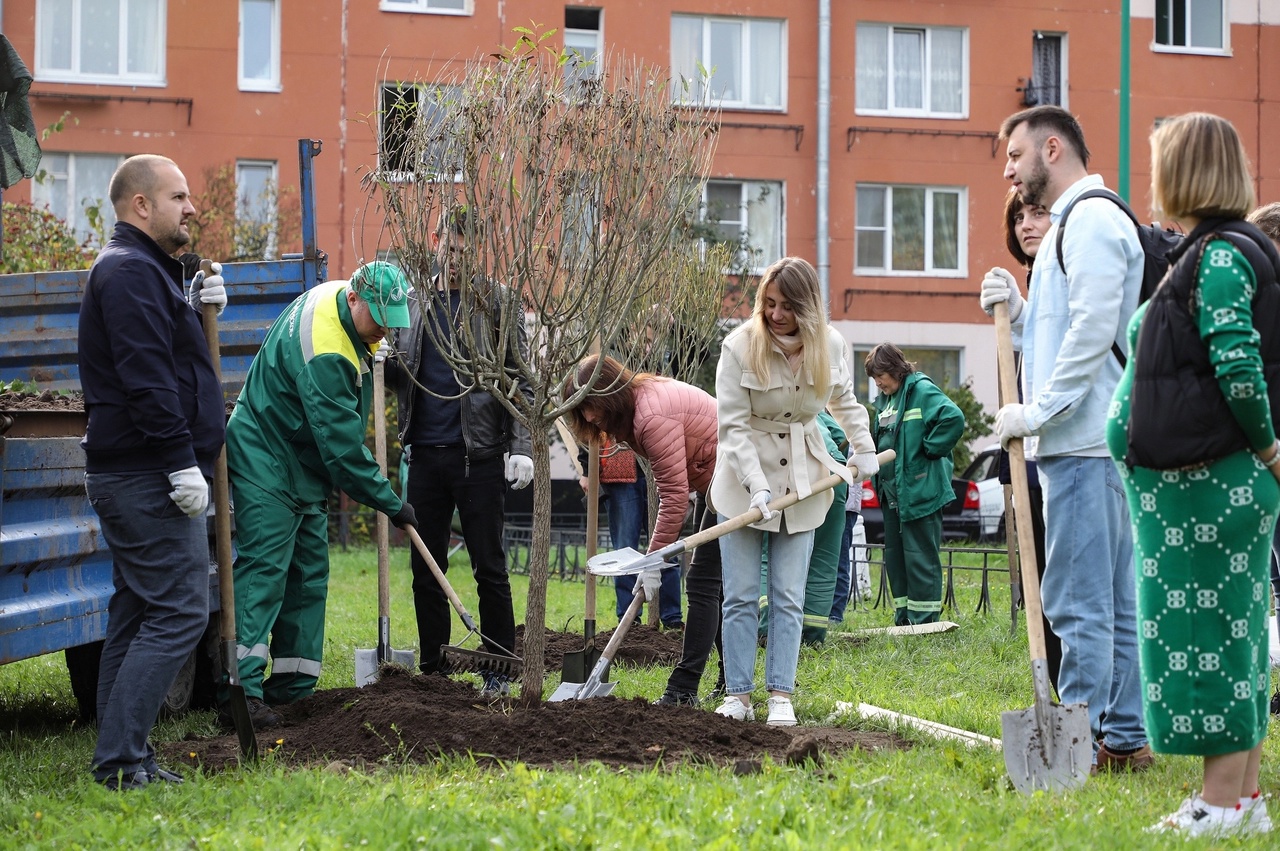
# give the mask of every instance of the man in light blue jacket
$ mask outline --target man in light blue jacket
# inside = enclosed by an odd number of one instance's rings
[[[1058,686],[1062,703],[1086,703],[1095,740],[1097,770],[1143,770],[1153,763],[1143,723],[1136,636],[1136,598],[1131,527],[1118,472],[1108,453],[1104,436],[1107,410],[1123,369],[1112,344],[1125,348],[1125,330],[1138,302],[1145,262],[1136,229],[1121,207],[1106,198],[1086,198],[1073,210],[1057,257],[1057,229],[1064,210],[1081,192],[1102,186],[1102,177],[1087,173],[1088,152],[1080,126],[1071,114],[1054,105],[1020,111],[1006,119],[1001,129],[1008,157],[1004,173],[1026,204],[1047,205],[1053,225],[1044,239],[1025,302],[1010,274],[994,268],[982,282],[981,305],[990,314],[997,302],[1007,301],[1015,339],[1024,356],[1025,403],[1005,404],[997,414],[996,431],[1003,445],[1011,438],[1038,438],[1038,470],[1045,498],[1046,562],[1042,590],[1044,612],[1064,647]]]

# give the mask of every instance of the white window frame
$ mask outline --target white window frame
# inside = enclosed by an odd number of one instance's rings
[[[45,28],[64,24],[64,18],[53,15],[50,8],[55,0],[37,0],[35,16],[35,75],[37,80],[50,82],[93,83],[150,87],[166,86],[167,18],[167,0],[119,0],[120,39],[117,44],[121,72],[114,74],[89,73],[80,71],[83,11],[83,0],[65,0],[71,4],[71,27],[69,36],[71,47],[71,68],[51,66],[52,57],[46,55],[44,34]],[[155,73],[128,72],[128,34],[129,8],[132,3],[156,6],[153,24],[157,37],[157,43],[154,48]]]
[[[238,86],[241,91],[278,92],[282,91],[281,80],[281,0],[268,0],[272,6],[272,29],[270,41],[269,78],[245,77],[245,62],[246,54],[244,5],[249,0],[240,0],[240,28],[238,50]]]
[[[882,109],[866,107],[858,103],[855,91],[855,114],[950,119],[968,119],[970,103],[970,31],[968,27],[949,27],[914,24],[897,24],[874,21],[860,21],[857,25],[858,31],[872,27],[885,30],[887,42],[885,53],[886,60],[885,77],[887,107]],[[961,33],[961,106],[959,112],[934,111],[931,107],[932,74],[931,70],[933,33],[944,30]],[[900,108],[894,104],[893,43],[893,34],[897,29],[924,32],[924,41],[922,79],[922,108]]]
[[[1033,33],[1033,38],[1058,39],[1060,47],[1059,67],[1058,71],[1059,81],[1059,100],[1057,104],[1065,109],[1069,109],[1069,82],[1068,78],[1069,60],[1069,41],[1067,32],[1038,30]],[[1033,66],[1033,76],[1035,70]]]
[[[269,260],[276,259],[278,255],[278,222],[280,185],[278,163],[272,160],[237,159],[236,164],[236,251],[243,255],[247,250],[241,240],[240,227],[242,222],[249,221],[260,224],[260,218],[252,216],[253,210],[246,208],[259,200],[242,197],[241,187],[245,182],[243,176],[246,170],[268,170],[270,174],[268,180],[274,194],[270,201],[270,208],[265,211],[267,220],[268,237],[264,256],[253,258],[257,260]]]
[[[393,182],[411,182],[416,179],[414,171],[387,170],[382,164],[385,126],[384,100],[385,92],[389,89],[407,90],[411,88],[416,91],[418,107],[417,121],[422,121],[425,96],[431,89],[442,89],[451,91],[455,96],[461,93],[460,87],[443,84],[383,80],[379,85],[377,98],[378,112],[378,141],[379,173],[383,178]],[[447,177],[455,183],[464,181],[464,176],[460,170]]]
[[[785,182],[778,180],[746,180],[734,178],[709,178],[703,185],[702,191],[701,218],[707,226],[736,225],[748,244],[753,244],[751,206],[759,196],[760,191],[766,188],[777,197],[776,239],[773,246],[754,246],[760,249],[759,254],[753,253],[748,269],[751,275],[761,274],[768,266],[785,255],[786,237],[786,209]],[[708,216],[710,202],[708,197],[710,184],[728,185],[737,184],[739,188],[738,219],[713,219]],[[742,261],[740,256],[734,261]]]
[[[884,219],[880,225],[873,226],[860,223],[855,209],[855,229],[854,274],[859,275],[902,277],[967,278],[967,188],[962,186],[868,183],[857,183],[855,190],[855,207],[856,193],[865,190],[885,190]],[[891,268],[892,259],[893,191],[899,189],[925,190],[924,229],[924,268],[920,270],[905,269],[901,270]],[[937,193],[957,194],[956,253],[957,269],[935,268],[933,261],[934,253],[933,218],[934,198]],[[857,249],[858,236],[869,229],[884,232],[883,253],[880,265],[866,265],[867,258],[859,256]]]
[[[1209,2],[1218,2],[1220,7],[1222,43],[1220,47],[1209,47],[1186,45],[1164,44],[1157,42],[1160,6],[1182,4],[1187,13],[1187,25],[1190,30],[1190,5],[1198,0],[1155,0],[1152,9],[1153,33],[1151,48],[1153,52],[1207,55],[1220,56],[1231,55],[1230,42],[1230,31],[1229,0],[1209,0]]]
[[[380,0],[379,7],[380,11],[422,14],[427,14],[461,16],[473,16],[475,0],[464,0],[462,9],[446,8],[439,7],[440,0]]]
[[[677,19],[700,21],[701,43],[699,54],[694,61],[709,74],[700,101],[723,109],[782,113],[786,111],[788,98],[788,20],[760,17],[715,16],[672,14],[672,29]],[[750,44],[753,22],[780,24],[780,36],[781,48],[778,55],[777,65],[779,104],[758,104],[744,99],[715,101],[713,97],[710,82],[714,77],[714,69],[709,61],[710,53],[711,24],[717,22],[743,24],[743,37],[740,50],[742,73],[741,87],[744,97],[751,91],[753,76],[756,71],[750,59]],[[682,79],[676,70],[676,57],[672,45],[672,103],[681,103],[699,100],[688,96],[700,82]]]
[[[572,54],[565,62],[566,76],[592,77],[599,79],[603,73],[604,50],[603,37],[603,26],[595,30],[575,29],[566,28],[563,33],[565,54]],[[574,56],[586,58],[590,64],[581,72],[577,71],[577,65]],[[580,50],[584,47],[588,47],[594,52],[587,58]]]
[[[54,210],[54,189],[46,181],[53,180],[65,180],[65,221],[82,241],[96,235],[90,227],[85,209],[87,201],[96,201],[104,222],[106,235],[109,239],[115,223],[115,214],[108,197],[109,186],[101,186],[102,196],[90,198],[87,189],[81,189],[76,185],[80,174],[75,161],[80,157],[114,158],[116,168],[123,162],[126,156],[117,154],[90,152],[46,151],[37,174],[37,179],[31,187],[33,205]],[[51,164],[48,158],[54,156],[67,157],[66,171],[56,172],[47,170]]]

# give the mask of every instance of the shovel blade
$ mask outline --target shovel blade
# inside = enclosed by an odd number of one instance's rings
[[[355,649],[355,680],[357,688],[362,688],[377,680],[381,663],[376,649]],[[391,649],[389,663],[413,672],[416,668],[416,661],[415,650],[399,650]]]
[[[588,645],[583,650],[569,652],[564,655],[562,666],[562,681],[581,683],[585,681],[598,662],[602,651],[594,646]]]
[[[655,554],[647,555],[629,547],[595,555],[588,559],[587,567],[591,574],[599,576],[618,576],[635,574],[649,567],[662,565],[663,560]]]
[[[548,699],[548,702],[558,702],[608,696],[612,693],[617,683],[612,682],[592,682],[588,683],[562,682]]]
[[[1049,792],[1064,791],[1082,787],[1087,780],[1093,756],[1093,744],[1086,705],[1078,704],[1050,704],[1044,713],[1046,722],[1043,728],[1038,720],[1036,707],[1002,713],[1002,746],[1007,772],[1014,787],[1021,793],[1030,794],[1038,790]]]

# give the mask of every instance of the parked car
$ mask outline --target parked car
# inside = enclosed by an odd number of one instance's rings
[[[953,477],[952,484],[956,499],[943,508],[942,515],[943,528],[942,535],[944,540],[978,540],[981,534],[980,495],[977,483],[963,478]],[[882,543],[884,539],[884,525],[882,507],[870,480],[862,482],[863,493],[862,510],[868,543]]]
[[[1005,541],[1005,523],[1004,514],[1005,504],[1003,487],[999,480],[999,445],[981,450],[961,476],[976,483],[979,491],[979,509],[981,520],[981,536],[983,540],[998,541]],[[1037,474],[1034,460],[1028,460],[1028,478],[1034,482]]]

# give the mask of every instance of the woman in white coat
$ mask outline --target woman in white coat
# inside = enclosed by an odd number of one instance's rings
[[[763,274],[752,317],[725,339],[716,378],[719,447],[710,498],[722,520],[760,506],[764,515],[760,522],[721,538],[724,583],[723,638],[727,697],[716,713],[740,720],[755,719],[750,697],[754,684],[762,559],[765,554],[764,532],[769,532],[767,597],[770,607],[765,673],[769,725],[790,726],[796,723],[792,700],[801,636],[806,579],[815,530],[823,521],[833,498],[829,489],[778,513],[765,508],[772,498],[794,492],[807,498],[813,483],[835,471],[852,480],[846,468],[828,455],[816,418],[826,407],[850,438],[850,463],[863,477],[878,471],[867,413],[855,396],[846,342],[827,322],[816,271],[806,260],[789,256],[774,263]]]

